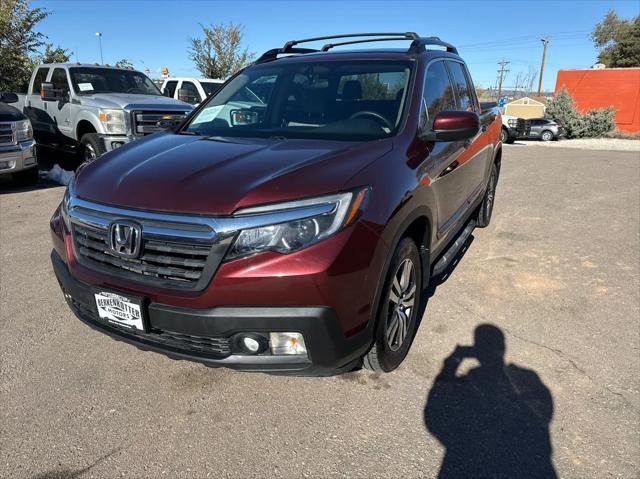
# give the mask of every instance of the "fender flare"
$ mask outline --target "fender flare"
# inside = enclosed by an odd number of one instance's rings
[[[106,133],[103,127],[96,114],[88,110],[81,110],[77,115],[75,119],[74,138],[75,136],[76,141],[80,141],[80,138],[77,137],[78,126],[82,120],[91,123],[97,133],[102,134]]]

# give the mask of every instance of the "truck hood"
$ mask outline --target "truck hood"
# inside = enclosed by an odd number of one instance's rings
[[[77,195],[86,200],[128,208],[196,214],[227,215],[242,207],[319,195],[339,191],[354,174],[392,149],[393,142],[389,139],[363,143],[325,140],[210,138],[161,133],[133,142],[103,156],[83,169],[77,177],[75,189]]]
[[[193,106],[184,102],[163,96],[120,93],[95,93],[97,94],[82,96],[81,101],[83,105],[105,108],[124,109],[124,108],[137,109],[151,109],[166,108],[169,110],[176,110],[189,111],[193,109]]]
[[[9,122],[22,120],[26,118],[19,110],[7,104],[0,102],[0,121],[5,122]]]

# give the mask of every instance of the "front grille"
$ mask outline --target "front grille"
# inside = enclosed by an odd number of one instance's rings
[[[108,243],[108,230],[92,226],[77,224],[73,224],[73,235],[76,253],[80,262],[96,269],[106,270],[111,273],[117,275],[124,272],[131,276],[161,282],[171,286],[194,288],[203,277],[211,249],[211,245],[194,244],[189,242],[172,242],[146,238],[143,232],[141,252],[138,258],[124,258],[113,253],[110,249]]]
[[[145,135],[165,130],[167,128],[158,125],[158,122],[165,121],[170,123],[177,124],[185,118],[187,112],[183,111],[134,111],[132,114],[132,121],[134,134],[139,135]]]
[[[134,332],[127,328],[118,326],[98,318],[92,305],[87,305],[77,299],[68,296],[69,305],[79,314],[85,318],[99,323],[112,330],[133,335],[138,338],[163,346],[177,350],[191,353],[202,354],[217,359],[223,359],[231,354],[231,339],[224,337],[203,337],[184,334],[162,330],[154,327],[149,333],[144,333],[140,331]]]
[[[0,123],[0,147],[7,146],[11,146],[16,144],[12,123]]]
[[[206,337],[196,336],[160,330],[154,330],[151,334],[145,335],[146,338],[163,344],[167,346],[179,349],[217,355],[225,357],[231,354],[231,346],[229,338],[219,337]]]

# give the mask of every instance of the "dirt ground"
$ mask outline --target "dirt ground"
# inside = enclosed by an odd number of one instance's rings
[[[64,188],[47,184],[21,191],[0,180],[0,478],[216,477],[436,477],[439,470],[458,477],[484,461],[500,477],[546,477],[554,471],[564,478],[638,477],[640,473],[640,153],[529,146],[506,146],[492,226],[477,231],[452,273],[439,280],[408,358],[398,371],[384,376],[363,371],[327,378],[299,378],[242,373],[172,360],[113,340],[86,327],[69,312],[50,267],[48,219],[63,195]],[[457,379],[443,380],[443,361],[459,346],[473,343],[479,353],[461,361]],[[507,348],[502,363],[501,335]]]

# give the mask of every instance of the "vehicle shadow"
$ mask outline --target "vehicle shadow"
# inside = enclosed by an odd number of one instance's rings
[[[47,179],[43,177],[43,172],[50,170],[53,166],[57,164],[63,169],[69,171],[74,171],[79,164],[78,160],[73,156],[48,149],[39,146],[37,150],[38,167],[41,176],[36,184],[27,186],[23,186],[14,181],[11,174],[0,175],[0,195],[4,194],[30,192],[31,191],[51,188],[62,186],[58,183]]]
[[[475,330],[473,346],[457,346],[443,362],[442,368],[433,383],[428,395],[424,413],[424,422],[427,429],[446,449],[438,477],[442,479],[463,477],[486,478],[557,478],[552,461],[552,449],[549,426],[553,413],[553,401],[551,393],[534,371],[504,362],[505,344],[504,333],[497,327],[490,324],[481,324]],[[480,364],[463,375],[457,375],[458,368],[465,359],[475,360]]]

